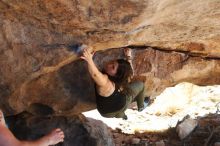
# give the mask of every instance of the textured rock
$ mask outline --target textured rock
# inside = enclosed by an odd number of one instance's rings
[[[193,56],[189,54],[181,52],[166,51],[143,47],[139,48],[135,47],[133,49],[133,54],[134,56],[132,61],[135,75],[136,75],[135,79],[143,80],[145,83],[148,96],[155,96],[159,94],[167,87],[173,86],[177,84],[185,81],[193,83],[199,85],[211,85],[220,83],[220,61],[217,59],[208,59],[201,57]],[[104,52],[96,53],[95,60],[101,67],[103,63],[112,59],[123,58],[123,53],[122,49],[111,49],[113,50],[108,50]]]
[[[131,141],[132,144],[139,144],[140,143],[140,139],[138,138],[133,138]]]
[[[91,79],[86,68],[85,62],[78,61],[66,66],[62,67],[61,69],[55,72],[51,72],[34,78],[30,80],[25,81],[17,91],[9,97],[9,101],[10,107],[12,107],[16,112],[20,112],[24,110],[28,107],[31,108],[32,104],[39,103],[51,107],[55,112],[60,114],[77,113],[88,110],[95,107],[94,84]]]
[[[163,140],[155,143],[156,145],[157,146],[165,146],[165,144]]]
[[[58,94],[55,91],[67,88],[57,87],[53,87],[55,84],[61,86],[61,79],[54,78],[59,70],[65,65],[77,59],[71,51],[71,45],[78,43],[86,43],[93,46],[96,50],[133,45],[152,46],[167,50],[175,50],[187,52],[189,54],[198,56],[219,57],[220,48],[219,23],[220,2],[216,0],[203,1],[203,0],[190,1],[181,0],[177,2],[172,0],[160,1],[149,0],[137,1],[118,1],[114,0],[108,1],[73,1],[65,0],[43,1],[41,0],[20,2],[22,1],[2,0],[0,3],[0,60],[1,69],[0,74],[1,107],[5,110],[7,114],[17,113],[33,103],[43,103],[52,107],[56,112],[69,110],[75,108],[67,104],[66,109],[63,108],[67,102],[74,105],[73,102],[81,102],[75,99],[77,96],[64,91]],[[146,61],[143,68],[136,63],[137,73],[149,73],[149,77],[154,77],[145,84],[151,83],[154,85],[147,90],[150,95],[159,92],[168,86],[185,80],[200,84],[219,83],[219,79],[212,79],[219,74],[219,60],[209,60],[205,61],[198,57],[188,59],[187,54],[175,53],[170,52],[163,55],[159,51],[151,50],[144,55],[141,55]],[[93,108],[95,105],[88,105],[85,110]],[[48,89],[47,96],[40,93]],[[183,66],[183,63],[176,63],[184,61],[188,64]],[[56,104],[64,98],[60,106]],[[197,69],[202,69],[202,71],[197,73]],[[56,94],[57,98],[51,98]],[[71,112],[79,112],[76,109]],[[138,59],[137,63],[143,60]],[[83,101],[82,104],[88,104]]]
[[[82,0],[78,1],[64,0],[25,0],[21,1],[9,0],[0,0],[0,106],[7,115],[12,115],[27,110],[36,116],[27,120],[33,128],[32,134],[43,134],[50,129],[38,130],[37,122],[42,121],[38,123],[40,127],[47,128],[44,124],[49,122],[53,127],[57,118],[44,122],[44,119],[36,119],[40,116],[47,116],[51,114],[70,115],[75,114],[95,108],[95,103],[93,83],[87,72],[85,64],[81,61],[79,61],[77,55],[72,51],[74,44],[84,43],[93,46],[95,50],[106,50],[110,48],[118,48],[128,46],[133,47],[135,56],[133,61],[137,80],[138,79],[145,81],[148,95],[153,97],[159,94],[167,87],[185,81],[200,85],[220,84],[220,24],[220,0],[214,0],[207,1],[203,0],[156,0],[142,0],[138,1],[132,0],[119,0],[100,1],[96,0],[88,1]],[[109,144],[105,138],[102,142],[93,140],[96,138],[89,136],[88,131],[95,133],[100,131],[94,131],[84,128],[80,129],[82,121],[67,119],[64,117],[59,120],[66,130],[69,137],[67,143],[71,143],[80,142],[91,145],[99,143]],[[122,57],[122,52],[119,48],[109,51],[97,53],[96,60],[101,67],[102,62],[113,58]],[[79,131],[84,137],[77,138],[77,133],[72,131]],[[25,136],[26,132],[24,131],[24,135],[20,135],[20,131],[13,131],[19,136]],[[109,53],[109,57],[103,58]]]
[[[91,1],[49,0],[26,1],[1,0],[0,5],[0,63],[1,67],[0,72],[0,107],[4,110],[7,115],[21,112],[33,104],[38,103],[51,107],[57,113],[76,113],[95,108],[94,99],[91,82],[88,83],[88,75],[78,78],[77,73],[72,76],[77,80],[71,79],[72,70],[80,72],[81,64],[76,68],[70,66],[77,63],[73,62],[78,59],[71,49],[74,44],[85,43],[92,46],[97,50],[102,50],[127,46],[144,46],[143,49],[136,52],[135,68],[137,73],[142,74],[146,79],[146,83],[148,94],[152,96],[156,95],[162,91],[165,87],[174,85],[179,82],[186,81],[201,85],[214,84],[219,84],[219,79],[220,35],[219,16],[220,10],[220,2],[216,0],[209,1],[199,0],[192,1],[188,0],[181,0],[177,1],[169,0],[144,0],[140,1],[128,0],[119,1],[115,0],[105,1],[99,1],[95,0]],[[176,52],[169,51],[162,52],[156,49],[180,51]],[[150,46],[154,49],[144,50],[145,46]],[[82,79],[88,84],[83,85]],[[146,60],[140,66],[142,59]],[[84,75],[84,71],[81,72]]]
[[[181,140],[182,140],[188,136],[196,127],[198,124],[198,122],[197,121],[193,119],[188,118],[186,119],[181,123],[177,125],[176,130]]]
[[[38,103],[46,105],[52,108],[55,112],[60,114],[71,113],[78,113],[95,108],[94,84],[89,76],[85,62],[78,60],[57,69],[52,71],[45,69],[43,73],[32,74],[31,78],[27,79],[9,98],[9,106],[12,111],[21,112],[33,104]],[[205,58],[191,56],[180,52],[166,52],[147,47],[149,48],[133,48],[133,55],[134,53],[133,63],[134,71],[136,76],[135,79],[140,79],[144,81],[146,86],[147,94],[153,97],[161,93],[166,88],[177,84],[181,82],[186,81],[200,85],[211,85],[220,83],[220,61],[216,59],[203,59]],[[105,62],[114,59],[123,58],[123,49],[114,49],[101,52],[97,52],[95,56],[95,61],[100,69]]]
[[[96,145],[99,146],[115,146],[113,139],[113,137],[111,133],[111,130],[101,121],[96,120],[89,118],[87,118],[87,120],[84,125],[88,132],[91,136],[93,138],[96,140]]]

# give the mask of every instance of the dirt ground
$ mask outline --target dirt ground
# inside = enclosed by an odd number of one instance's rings
[[[196,120],[198,120],[198,126],[194,129],[192,133],[182,140],[181,141],[175,129],[176,128],[171,128],[166,131],[162,132],[158,132],[138,133],[132,135],[120,133],[122,132],[119,129],[113,130],[113,135],[116,146],[213,146],[215,143],[220,142],[220,115],[218,114],[211,114],[204,117],[200,117]]]

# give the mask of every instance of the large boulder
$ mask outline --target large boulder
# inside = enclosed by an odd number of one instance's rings
[[[7,115],[18,113],[26,109],[33,104],[41,104],[52,107],[55,112],[60,113],[77,113],[95,108],[94,93],[91,80],[86,71],[84,63],[79,63],[77,55],[72,51],[72,47],[76,44],[83,43],[93,46],[96,51],[129,46],[135,48],[135,46],[140,46],[135,55],[134,65],[137,73],[141,74],[146,78],[145,82],[147,87],[148,94],[152,96],[157,95],[168,86],[172,86],[179,82],[186,81],[202,85],[213,84],[219,84],[219,77],[220,35],[219,16],[220,10],[220,2],[217,0],[208,1],[200,0],[193,1],[187,0],[181,0],[177,1],[171,0],[144,0],[140,1],[128,0],[119,1],[115,0],[105,1],[99,1],[95,0],[91,1],[50,0],[24,1],[2,0],[0,3],[0,47],[0,107],[4,110]],[[153,47],[148,50],[146,46]]]
[[[50,132],[52,130],[56,128],[59,128],[63,130],[65,135],[65,139],[63,143],[62,144],[58,144],[56,145],[73,146],[114,146],[113,136],[112,135],[110,130],[103,122],[92,119],[86,119],[81,115],[58,116],[52,115],[42,115],[38,116],[31,114],[27,112],[23,112],[17,115],[13,116],[11,116],[6,118],[8,125],[10,129],[18,139],[23,140],[35,140]]]
[[[154,97],[159,94],[167,87],[173,86],[181,82],[187,81],[199,85],[211,85],[220,83],[220,0],[177,0],[179,1],[171,0],[106,0],[102,1],[98,0],[82,0],[78,1],[64,0],[0,0],[0,7],[0,107],[6,115],[14,115],[23,111],[28,111],[31,115],[21,115],[19,119],[16,115],[12,121],[16,122],[9,125],[13,132],[18,138],[25,139],[34,139],[46,133],[53,128],[60,125],[64,130],[67,136],[65,141],[65,145],[112,145],[113,143],[105,125],[98,128],[99,122],[90,121],[90,123],[86,123],[79,117],[79,113],[95,108],[94,84],[87,71],[85,62],[79,59],[77,55],[73,50],[75,45],[84,43],[93,47],[96,52],[95,59],[97,65],[101,68],[103,62],[112,59],[123,57],[121,48],[129,46],[133,49],[134,58],[133,62],[135,75],[135,79],[144,80],[148,96]],[[28,127],[19,127],[23,125]],[[97,136],[91,136],[92,133]]]

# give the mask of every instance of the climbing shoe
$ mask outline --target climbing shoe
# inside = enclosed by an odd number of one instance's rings
[[[123,120],[127,120],[128,119],[127,115],[124,115],[123,118]]]
[[[147,96],[144,100],[143,107],[139,108],[138,109],[139,112],[143,111],[149,104],[150,98],[148,97]]]

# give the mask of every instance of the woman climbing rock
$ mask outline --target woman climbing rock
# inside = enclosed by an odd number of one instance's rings
[[[110,61],[106,63],[103,67],[103,71],[99,70],[93,60],[93,56],[94,54],[91,47],[86,47],[83,51],[81,58],[85,60],[88,66],[88,70],[91,76],[95,83],[96,98],[97,108],[100,114],[104,117],[112,118],[113,117],[127,119],[127,116],[125,115],[125,111],[128,107],[129,104],[135,101],[137,102],[138,111],[142,111],[147,106],[149,99],[145,96],[145,92],[144,83],[139,81],[132,82],[130,81],[133,74],[133,71],[130,62],[132,57],[131,49],[128,48],[124,49],[124,53],[127,59],[119,59]]]

